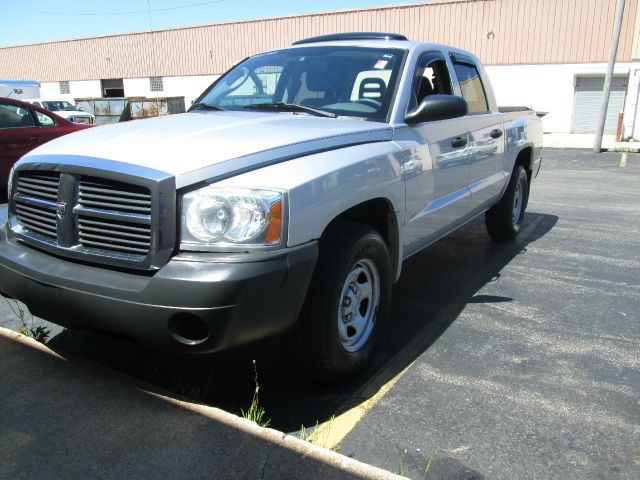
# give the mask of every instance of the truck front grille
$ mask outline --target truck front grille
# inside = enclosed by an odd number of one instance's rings
[[[149,215],[151,212],[151,195],[149,189],[143,187],[89,177],[84,177],[80,180],[79,189],[79,201],[80,205],[90,208],[102,209],[135,214],[144,214]]]
[[[146,255],[149,251],[151,244],[151,231],[150,227],[126,222],[108,221],[94,219],[80,215],[78,219],[79,244],[90,247],[122,252],[131,252],[137,254]]]
[[[57,226],[56,209],[60,175],[55,172],[47,172],[41,173],[35,172],[19,176],[17,182],[15,210],[19,223],[26,231],[52,239],[57,239]]]
[[[57,202],[60,177],[59,173],[55,172],[31,173],[19,175],[17,185],[17,193],[21,194],[25,196],[48,200],[52,202]]]
[[[16,173],[10,206],[10,220],[13,231],[23,240],[61,255],[101,263],[136,268],[151,268],[161,245],[163,249],[162,256],[168,258],[173,247],[175,226],[173,221],[166,221],[167,232],[160,233],[161,220],[158,211],[174,216],[175,193],[162,195],[154,182],[136,177],[132,183],[101,177],[92,173],[32,171],[27,170]],[[168,187],[165,191],[176,192]]]
[[[107,219],[94,215],[80,214],[78,219],[79,244],[89,247],[143,255],[148,253],[151,247],[151,230],[150,226],[151,204],[151,195],[148,188],[90,177],[84,177],[79,184],[79,203],[88,213],[92,209],[111,213],[116,215]],[[148,224],[130,222],[131,218],[148,219]],[[121,219],[114,216],[123,214],[127,215]]]

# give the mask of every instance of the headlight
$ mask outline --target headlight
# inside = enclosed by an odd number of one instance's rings
[[[282,242],[284,200],[282,192],[262,189],[234,188],[219,187],[211,185],[184,195],[182,206],[181,239],[183,246],[195,245],[228,246],[232,245],[243,246],[275,246]]]

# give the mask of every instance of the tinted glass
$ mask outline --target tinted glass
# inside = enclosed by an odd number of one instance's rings
[[[52,126],[56,125],[56,122],[49,116],[45,114],[38,111],[35,111],[36,116],[40,125],[43,126]]]
[[[239,64],[223,76],[199,101],[231,110],[240,110],[252,105],[266,103],[292,103],[321,109],[338,115],[382,121],[386,119],[395,89],[404,54],[404,50],[355,47],[306,47],[277,51],[255,56]]]
[[[52,111],[75,111],[76,107],[72,104],[68,102],[64,101],[44,101],[43,104],[45,109]]]
[[[420,57],[416,69],[413,85],[413,94],[409,106],[409,110],[415,108],[426,96],[437,94],[452,94],[451,78],[444,57],[438,52],[427,52]]]
[[[482,83],[478,71],[476,67],[468,64],[458,63],[454,63],[454,68],[460,84],[463,98],[467,101],[469,113],[483,113],[488,112],[488,104]]]
[[[33,127],[34,125],[33,117],[26,108],[19,107],[13,104],[5,102],[0,102],[0,128],[10,128]]]

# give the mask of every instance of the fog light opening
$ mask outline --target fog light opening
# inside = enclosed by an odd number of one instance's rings
[[[209,326],[199,317],[190,313],[177,313],[170,317],[168,324],[168,328],[176,340],[187,345],[195,345],[203,343],[210,337],[211,333]]]

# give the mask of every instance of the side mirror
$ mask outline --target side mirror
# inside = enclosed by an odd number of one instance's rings
[[[405,118],[405,122],[410,125],[423,122],[443,120],[461,117],[468,113],[468,108],[467,103],[462,97],[451,95],[436,94],[425,97],[422,101],[416,108],[409,112]]]

